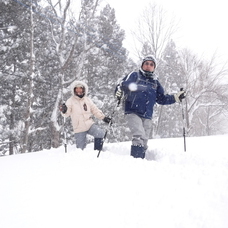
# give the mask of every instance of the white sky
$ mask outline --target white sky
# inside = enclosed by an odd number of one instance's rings
[[[160,6],[169,13],[175,15],[176,20],[179,21],[179,25],[180,29],[174,41],[179,48],[188,48],[198,55],[210,58],[216,51],[221,62],[226,62],[228,59],[228,34],[227,27],[228,21],[227,4],[226,0],[209,1],[203,0],[193,0],[189,1],[183,0],[159,0],[159,2],[154,1],[142,0],[135,1],[129,0],[118,1],[116,0],[104,0],[104,4],[108,4],[115,9],[117,21],[121,27],[126,33],[125,47],[130,51],[132,45],[130,31],[132,31],[143,11],[149,3],[155,3]],[[129,53],[133,56],[135,53]]]

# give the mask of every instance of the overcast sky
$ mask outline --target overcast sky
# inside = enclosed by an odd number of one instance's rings
[[[126,38],[125,45],[128,50],[131,51],[131,32],[135,27],[136,23],[139,19],[143,11],[149,3],[155,3],[163,8],[169,13],[175,15],[176,20],[179,21],[179,27],[180,29],[174,40],[176,44],[179,48],[187,47],[200,56],[211,57],[213,53],[217,52],[220,60],[225,62],[228,58],[228,38],[227,23],[228,25],[227,1],[225,0],[210,1],[202,0],[160,0],[158,4],[155,1],[141,0],[136,1],[128,0],[119,1],[115,0],[103,0],[105,4],[110,4],[115,9],[117,21],[122,29],[124,29],[126,33]],[[130,54],[134,56],[134,53]]]

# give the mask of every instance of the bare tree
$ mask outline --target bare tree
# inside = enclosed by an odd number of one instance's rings
[[[169,19],[167,16],[168,15],[162,7],[155,4],[150,3],[144,11],[138,23],[138,27],[132,32],[133,36],[137,41],[139,43],[139,47],[136,47],[137,52],[139,57],[143,54],[143,55],[147,55],[152,53],[157,59],[161,59],[163,51],[167,44],[171,39],[172,36],[175,32],[177,28],[177,25],[174,18]]]
[[[64,99],[63,97],[64,93],[64,88],[77,78],[78,79],[81,77],[86,55],[89,51],[89,50],[95,46],[96,42],[88,42],[89,39],[88,34],[89,29],[93,29],[91,24],[94,19],[97,8],[99,4],[99,0],[88,2],[90,1],[82,1],[81,8],[79,13],[78,22],[74,18],[70,18],[70,11],[71,1],[69,0],[65,1],[59,0],[55,5],[53,0],[47,0],[55,16],[55,20],[49,20],[51,31],[53,43],[55,47],[55,51],[58,58],[59,66],[58,76],[59,80],[58,90],[56,98],[51,117],[52,146],[57,148],[60,144],[60,133],[61,127],[58,122],[59,111],[58,108],[60,104]],[[71,72],[75,72],[74,77],[69,77],[66,72],[70,72],[68,71],[71,70]],[[74,68],[69,69],[72,67],[72,61],[74,64]],[[69,25],[69,21],[71,22]]]
[[[224,85],[224,78],[228,72],[225,66],[218,68],[215,61],[215,54],[209,62],[203,61],[198,58],[186,49],[181,52],[181,62],[183,71],[183,75],[186,86],[187,94],[187,100],[186,98],[187,106],[187,117],[188,135],[207,135],[215,133],[213,126],[222,122],[223,115],[227,112],[225,108],[226,106],[227,95],[226,91],[228,87]]]

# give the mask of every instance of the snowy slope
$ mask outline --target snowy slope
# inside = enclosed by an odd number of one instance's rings
[[[33,153],[0,157],[0,228],[89,228],[93,227],[106,228],[210,228],[228,228],[228,152],[227,147],[228,135],[216,136],[193,138],[187,138],[187,152],[183,152],[183,138],[171,139],[154,139],[149,141],[149,152],[145,160],[129,157],[131,142],[109,144],[105,143],[104,150],[97,159],[97,151],[92,151],[93,145],[89,144],[84,151],[76,150],[74,146],[68,144],[68,153],[64,153],[64,147]]]

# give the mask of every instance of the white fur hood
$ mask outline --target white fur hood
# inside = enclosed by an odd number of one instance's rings
[[[71,92],[73,96],[75,96],[74,92],[74,88],[78,85],[82,85],[85,89],[85,96],[87,96],[88,92],[88,86],[85,82],[79,81],[75,80],[77,81],[74,81],[71,85]]]

